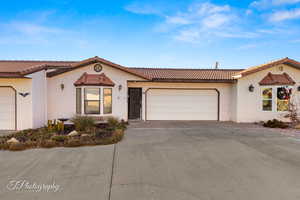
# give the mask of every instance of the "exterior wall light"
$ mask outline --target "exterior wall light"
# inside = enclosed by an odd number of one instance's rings
[[[63,83],[59,85],[61,86],[60,87],[62,91],[64,90],[65,86]]]
[[[122,89],[122,85],[119,85],[118,88],[120,92]]]
[[[251,84],[248,89],[249,89],[249,92],[254,92],[254,86]]]

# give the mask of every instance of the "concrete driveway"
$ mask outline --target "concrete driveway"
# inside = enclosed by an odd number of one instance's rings
[[[147,200],[151,199],[156,200],[178,199],[225,200],[239,199],[248,200],[284,199],[293,200],[300,199],[300,141],[290,137],[284,136],[277,131],[262,128],[255,125],[227,123],[203,122],[147,122],[131,124],[123,141],[116,145],[91,147],[73,148],[38,149],[19,152],[0,152],[0,199],[20,199],[24,200],[41,199],[88,199],[119,200],[130,199]],[[10,180],[26,180],[31,183],[57,184],[61,189],[57,192],[35,192],[22,190],[18,191],[11,190]]]

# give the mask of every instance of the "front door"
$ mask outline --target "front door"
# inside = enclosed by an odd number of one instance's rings
[[[128,118],[131,119],[141,119],[141,115],[142,99],[142,89],[140,88],[129,88],[128,91]]]

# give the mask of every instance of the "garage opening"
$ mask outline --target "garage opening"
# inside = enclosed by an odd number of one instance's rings
[[[4,87],[0,86],[0,130],[16,130],[16,91],[11,87]]]
[[[146,120],[219,120],[219,94],[218,90],[214,89],[160,89],[152,88],[147,91],[146,96]]]

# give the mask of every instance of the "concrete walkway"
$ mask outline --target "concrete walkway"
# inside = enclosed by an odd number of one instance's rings
[[[254,125],[227,123],[203,122],[147,122],[131,124],[123,141],[116,145],[74,148],[37,149],[18,152],[0,151],[0,199],[7,200],[59,199],[70,200],[94,199],[107,200],[147,200],[151,199],[160,200],[192,200],[196,199],[207,200],[215,199],[226,200],[238,199],[249,200],[284,199],[293,200],[300,199],[300,141],[283,135],[276,131],[263,128]],[[53,184],[61,186],[58,192],[48,191],[33,192],[29,190],[11,190],[13,180],[25,180],[32,184]]]

